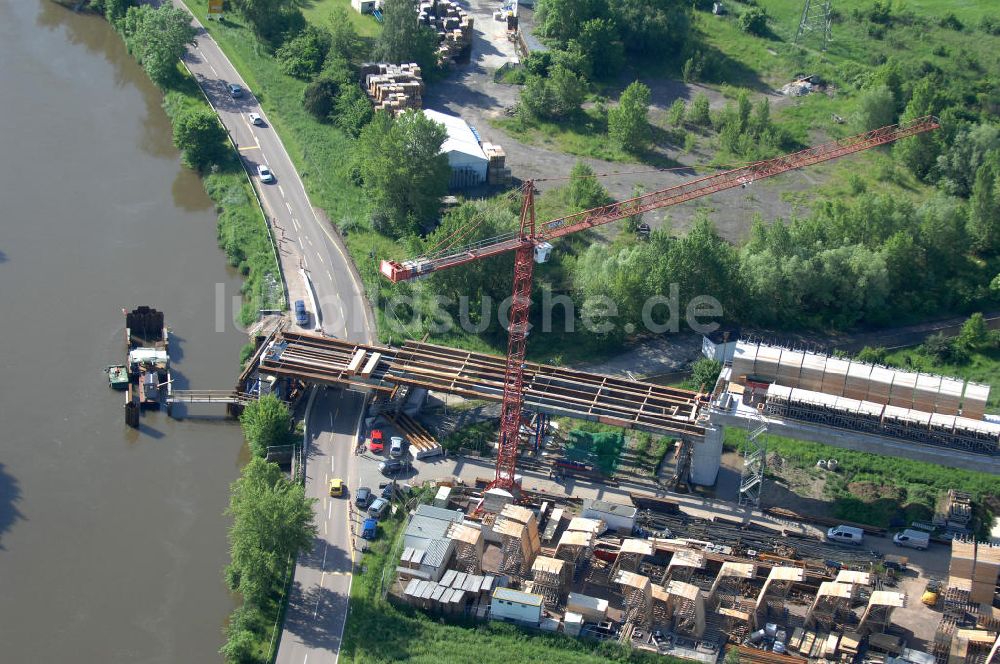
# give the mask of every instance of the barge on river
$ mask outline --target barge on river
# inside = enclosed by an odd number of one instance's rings
[[[125,335],[129,381],[125,405],[126,413],[126,424],[136,428],[139,423],[139,413],[142,408],[158,408],[167,402],[172,390],[170,371],[169,336],[163,313],[146,306],[140,306],[130,311],[122,310],[126,320]]]

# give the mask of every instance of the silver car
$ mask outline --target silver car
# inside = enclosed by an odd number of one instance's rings
[[[257,167],[257,171],[261,182],[265,183],[269,183],[274,182],[275,178],[267,165],[263,164],[259,164]]]

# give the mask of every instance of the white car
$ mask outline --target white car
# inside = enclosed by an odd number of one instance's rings
[[[270,170],[267,165],[263,164],[259,164],[257,167],[258,174],[261,182],[265,183],[269,183],[274,182],[275,178]]]
[[[250,123],[256,126],[264,126],[264,122],[262,118],[259,114],[255,113],[249,113],[248,116]]]

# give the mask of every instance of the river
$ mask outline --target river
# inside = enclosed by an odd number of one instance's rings
[[[228,323],[224,332],[215,331],[216,284],[237,294],[240,282],[217,247],[214,210],[197,177],[180,165],[159,94],[103,19],[76,14],[47,0],[0,0],[0,424],[0,660],[7,662],[217,662],[226,618],[236,603],[224,586],[228,488],[245,459],[239,427],[205,410],[201,419],[174,420],[159,412],[145,418],[139,432],[124,427],[121,393],[109,390],[102,368],[123,359],[123,307],[149,305],[164,311],[172,332],[171,353],[178,388],[225,389],[233,386],[243,334]]]

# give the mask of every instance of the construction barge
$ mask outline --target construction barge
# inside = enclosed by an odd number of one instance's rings
[[[158,409],[169,400],[172,390],[172,383],[170,374],[169,337],[163,313],[146,306],[141,306],[130,311],[122,310],[125,317],[126,367],[129,379],[125,401],[125,419],[127,425],[134,428],[139,426],[140,410],[148,408]]]

